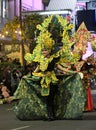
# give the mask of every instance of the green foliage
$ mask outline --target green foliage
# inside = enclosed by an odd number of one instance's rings
[[[20,27],[20,21],[19,17],[14,17],[14,19],[7,22],[4,26],[2,30],[2,32],[5,36],[10,37],[12,41],[10,42],[13,44],[19,44],[21,39],[23,40],[23,42],[28,44],[31,52],[36,44],[35,39],[38,34],[39,33],[36,29],[37,24],[40,24],[43,20],[42,16],[41,16],[38,14],[33,14],[29,16],[24,16],[26,17],[22,19],[22,30]],[[20,31],[22,32],[20,35]]]
[[[24,37],[24,40],[29,44],[30,52],[32,52],[32,51],[36,45],[36,37],[38,36],[39,32],[36,27],[37,25],[42,23],[43,19],[41,15],[37,14],[31,14],[33,15],[26,16],[23,22],[24,24],[24,29],[23,27],[24,31],[23,29],[24,35],[23,33]]]
[[[55,16],[54,16],[51,23],[49,25],[49,29],[48,27],[49,32],[51,32],[53,40],[54,38],[55,43],[61,42],[61,33],[63,32],[63,28],[62,27],[58,21],[57,17]]]
[[[17,42],[18,39],[16,34],[16,30],[19,29],[20,31],[20,25],[19,18],[18,17],[14,17],[14,19],[7,22],[4,26],[2,30],[2,33],[6,36],[11,38],[12,40],[12,42]]]

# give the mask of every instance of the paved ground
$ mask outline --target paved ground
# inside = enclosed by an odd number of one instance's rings
[[[17,119],[13,111],[12,112],[11,104],[2,104],[4,105],[0,105],[0,130],[96,130],[96,111],[90,112],[85,112],[84,115],[83,120],[57,120],[49,122],[47,121],[21,121]],[[94,103],[94,107],[95,106],[96,96],[96,92],[94,91],[92,91]]]

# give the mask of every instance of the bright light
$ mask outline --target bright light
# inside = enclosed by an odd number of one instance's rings
[[[21,35],[21,30],[16,30],[15,33]]]
[[[0,37],[4,38],[6,36],[3,35]]]
[[[6,31],[6,34],[8,34],[8,31]]]
[[[17,30],[14,32],[17,33]]]
[[[59,14],[71,14],[71,11],[65,10],[63,11],[51,11],[39,12],[40,15],[46,15]]]
[[[17,32],[21,35],[21,31]]]
[[[5,36],[1,34],[0,33],[0,38],[4,38]]]

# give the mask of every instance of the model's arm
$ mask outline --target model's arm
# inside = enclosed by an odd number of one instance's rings
[[[65,68],[59,64],[58,63],[57,68],[63,72],[64,74],[64,72],[67,73],[77,73],[77,71],[70,70],[67,68]]]

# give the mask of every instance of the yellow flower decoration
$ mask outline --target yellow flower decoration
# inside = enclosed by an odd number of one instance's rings
[[[51,38],[51,34],[52,33],[48,32],[48,26],[50,22],[51,24],[52,16],[49,16],[49,17],[45,19],[43,23],[41,25],[37,25],[37,29],[41,30],[40,31],[40,35],[37,37],[37,41],[35,41],[39,44],[41,44],[42,48],[50,48],[51,49],[54,44],[54,40]]]

